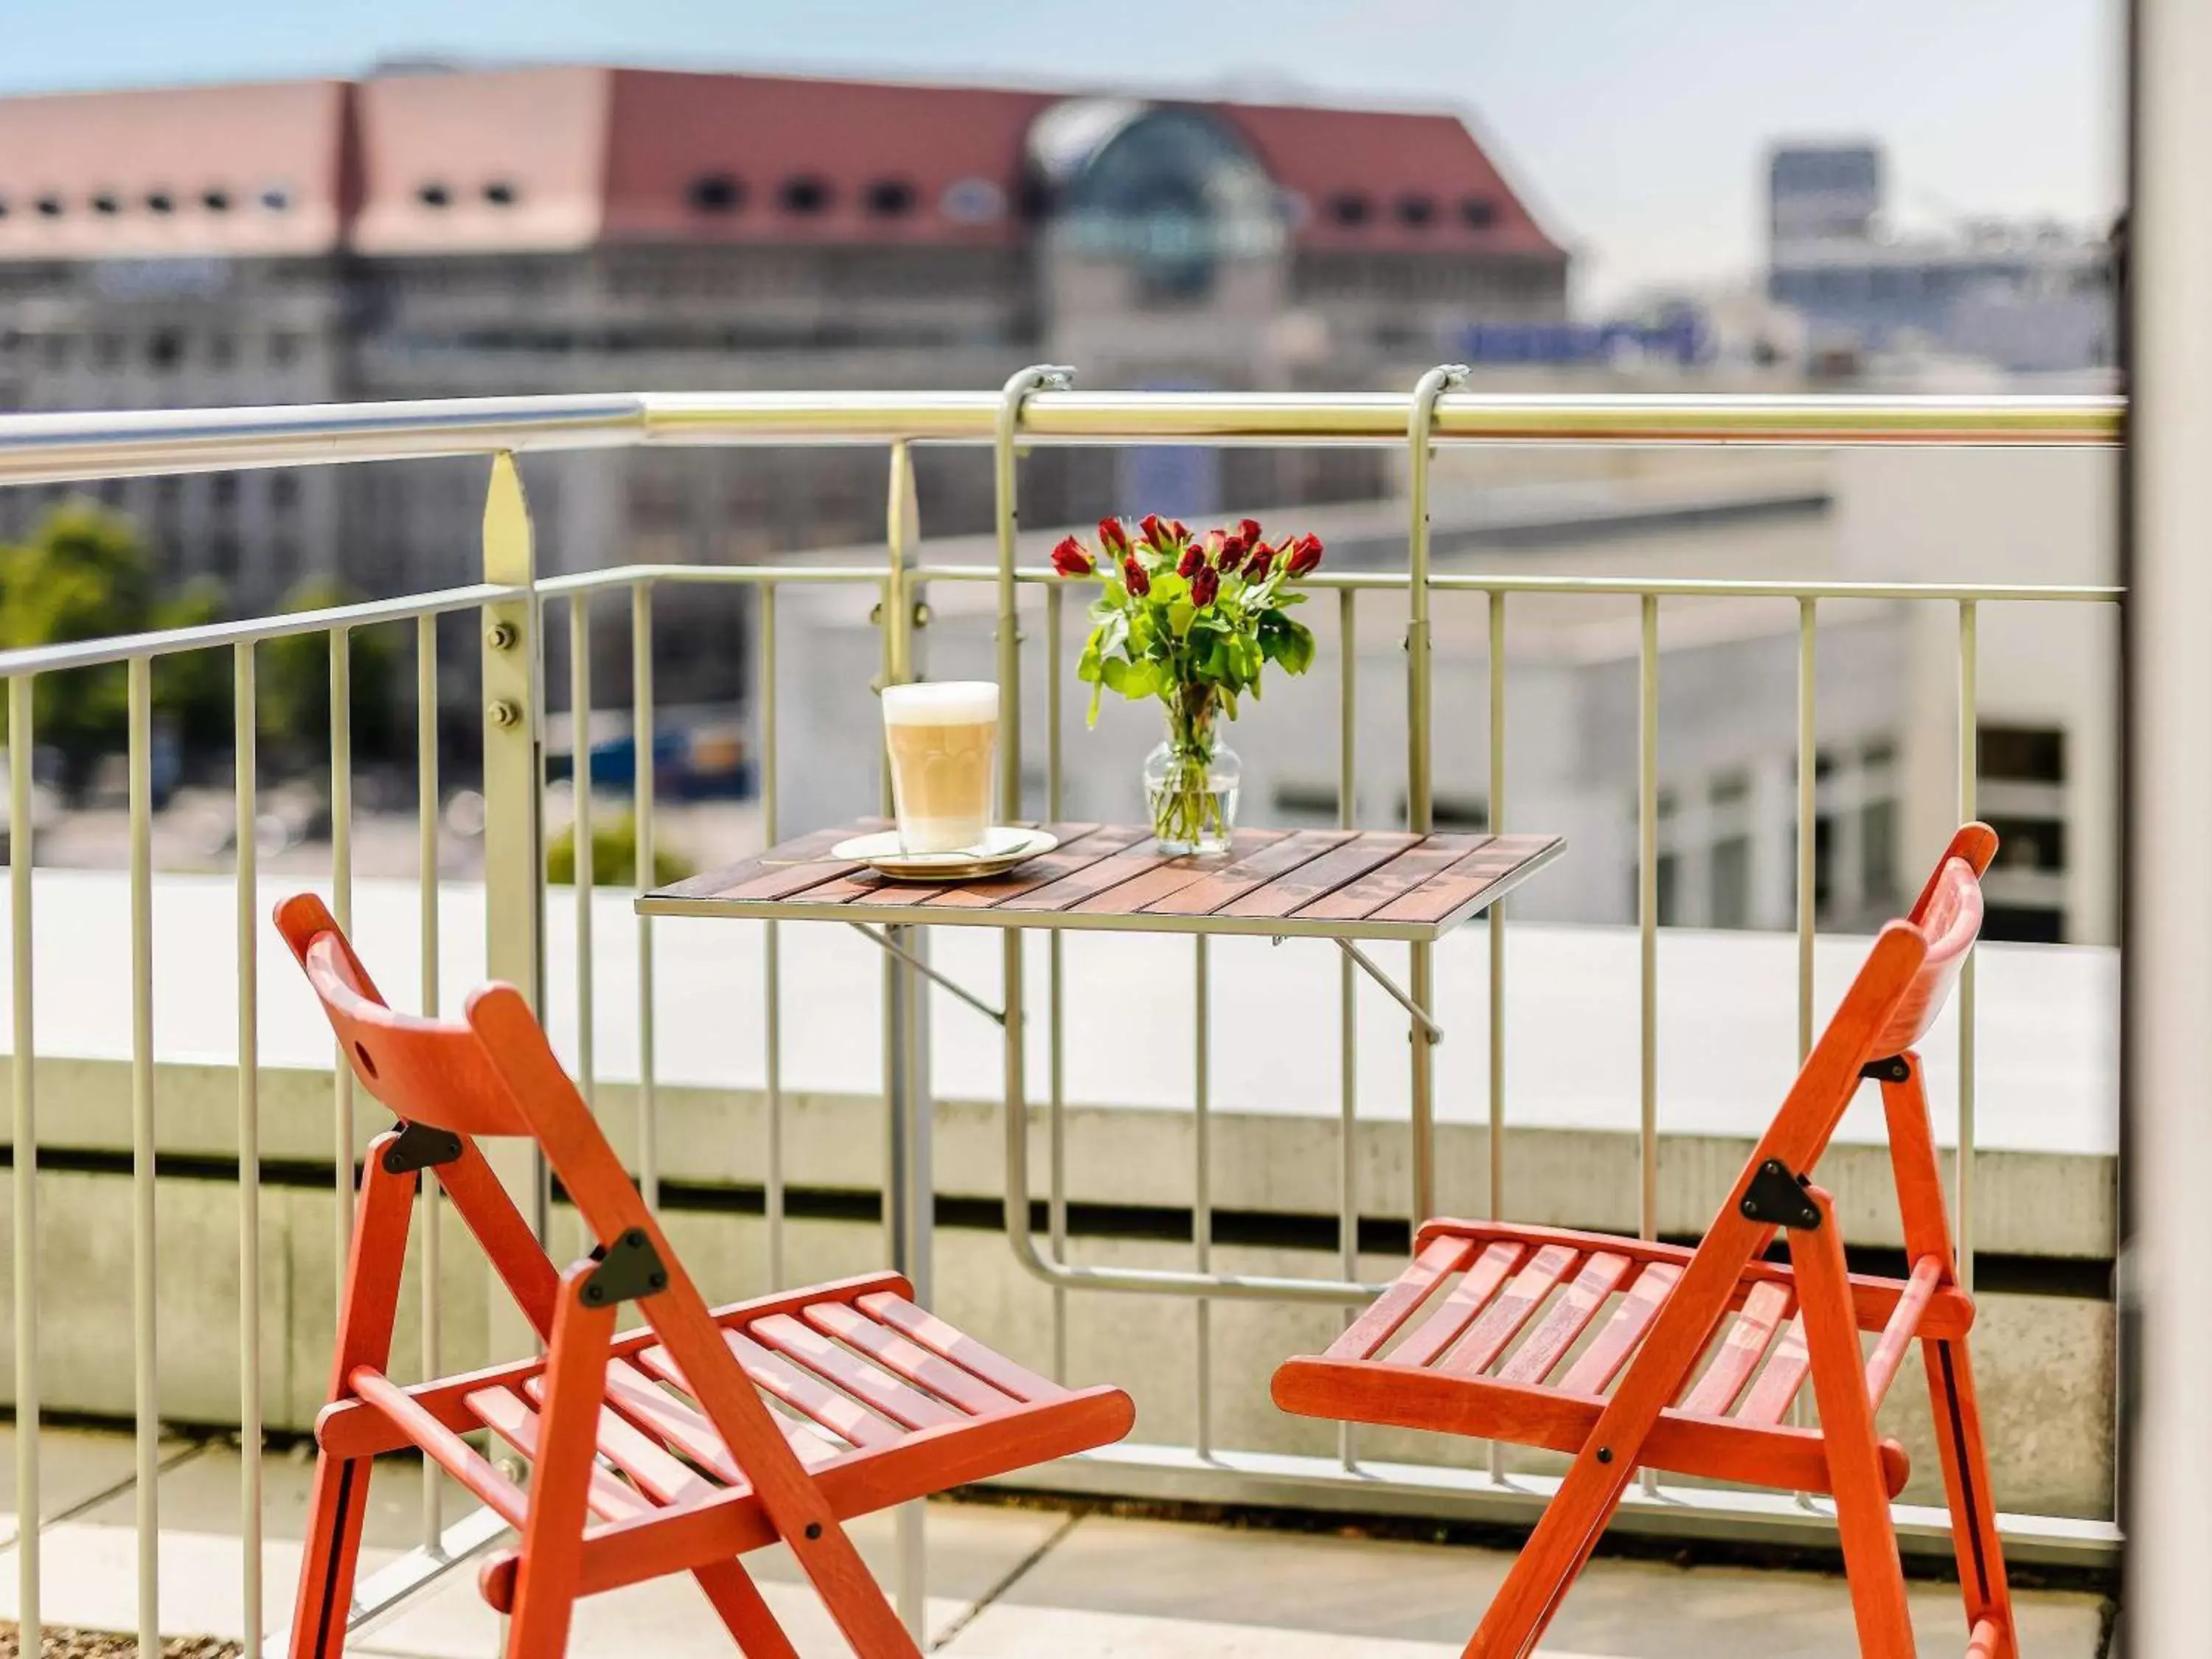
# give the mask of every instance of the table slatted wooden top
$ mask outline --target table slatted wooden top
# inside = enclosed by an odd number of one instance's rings
[[[1564,850],[1562,838],[1544,835],[1415,834],[1397,831],[1238,830],[1224,854],[1171,857],[1157,851],[1148,829],[1071,822],[1045,825],[1061,845],[995,878],[947,884],[900,882],[830,855],[836,844],[885,825],[877,819],[797,837],[753,858],[643,894],[635,905],[641,914],[1027,928],[1056,928],[1431,942],[1494,902]]]

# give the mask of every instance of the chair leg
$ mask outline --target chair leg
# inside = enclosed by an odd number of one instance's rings
[[[1527,1659],[1589,1557],[1620,1499],[1634,1466],[1627,1459],[1601,1466],[1589,1456],[1580,1456],[1542,1514],[1463,1653],[1462,1659]]]
[[[371,1463],[368,1459],[343,1460],[322,1452],[318,1455],[289,1649],[293,1659],[338,1659],[343,1649],[365,1514]]]
[[[799,1659],[798,1652],[742,1564],[735,1559],[695,1570],[694,1577],[746,1659]]]
[[[583,1286],[594,1264],[586,1261],[571,1268],[562,1279],[549,1346],[538,1454],[520,1556],[518,1578],[506,1652],[507,1659],[561,1659],[567,1644],[581,1559],[591,1481],[597,1455],[597,1425],[603,1401],[608,1349],[617,1315],[615,1304],[592,1308],[583,1301]]]
[[[1989,1659],[2019,1659],[2018,1638],[1996,1522],[1994,1503],[1969,1352],[1966,1340],[1923,1340],[1923,1357],[1968,1626],[1972,1630],[1986,1622],[1996,1632]]]
[[[1914,1659],[1915,1649],[1887,1488],[1883,1479],[1841,1238],[1828,1195],[1815,1187],[1809,1192],[1821,1215],[1818,1227],[1789,1232],[1789,1248],[1797,1279],[1801,1313],[1863,1659]]]

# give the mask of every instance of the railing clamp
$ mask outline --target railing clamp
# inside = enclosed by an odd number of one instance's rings
[[[640,1299],[665,1291],[670,1281],[667,1269],[644,1228],[627,1230],[612,1247],[596,1246],[591,1255],[599,1264],[582,1283],[580,1297],[588,1307],[601,1308]]]
[[[1911,1073],[1910,1065],[1901,1054],[1869,1062],[1861,1068],[1861,1079],[1902,1084],[1910,1079]]]
[[[1821,1212],[1805,1192],[1810,1176],[1794,1175],[1780,1159],[1765,1159],[1754,1172],[1739,1206],[1744,1217],[1761,1223],[1796,1230],[1816,1230],[1821,1225]]]
[[[387,1173],[397,1175],[408,1174],[457,1162],[463,1155],[463,1142],[458,1134],[420,1122],[403,1121],[396,1125],[398,1138],[387,1146],[380,1160]]]

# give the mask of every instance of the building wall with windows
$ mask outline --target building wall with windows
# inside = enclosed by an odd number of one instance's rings
[[[987,387],[1040,358],[1079,363],[1088,384],[1244,387],[1403,385],[1456,322],[1561,315],[1567,258],[1455,116],[573,66],[0,100],[0,410],[240,404],[617,390]],[[329,572],[374,593],[471,579],[482,468],[417,462],[320,472],[132,482],[103,492],[147,525],[169,570],[217,576],[241,610],[272,605],[305,574]],[[532,458],[525,465],[549,570],[643,558],[729,562],[868,538],[884,521],[881,453],[835,448]],[[1321,500],[1380,494],[1386,457],[1249,452],[1196,465],[1196,451],[1169,455],[1194,511],[1225,499]],[[1032,516],[1079,519],[1123,507],[1152,476],[1121,455],[1063,453],[1040,459],[1024,484]],[[920,465],[921,511],[933,531],[988,525],[988,465],[972,453],[929,453]],[[675,666],[700,694],[736,690],[743,621],[734,605],[720,616],[731,646]],[[0,537],[21,532],[43,498],[0,490]]]

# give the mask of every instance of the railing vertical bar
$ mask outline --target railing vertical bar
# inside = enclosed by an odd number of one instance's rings
[[[1339,1277],[1348,1283],[1357,1279],[1358,1237],[1358,1139],[1357,968],[1349,957],[1339,951],[1340,996]],[[1349,587],[1339,591],[1339,729],[1338,827],[1347,831],[1355,828],[1357,814],[1357,680],[1356,590]],[[1347,1419],[1338,1425],[1339,1462],[1349,1472],[1357,1468],[1356,1426]],[[1341,1322],[1347,1328],[1358,1310],[1346,1307]]]
[[[653,593],[650,581],[641,580],[632,586],[632,627],[634,808],[636,890],[641,895],[653,885],[656,860],[653,672]],[[638,915],[638,961],[639,1076],[637,1090],[637,1152],[641,1190],[648,1208],[658,1210],[659,1190],[656,1074],[656,1032],[653,917]]]
[[[589,593],[580,592],[569,596],[568,609],[572,878],[574,943],[577,1036],[576,1081],[588,1110],[597,1116],[595,970],[592,916],[596,869],[590,730],[592,710]],[[597,1242],[580,1210],[576,1218],[580,1249],[588,1251]]]
[[[351,739],[350,726],[350,629],[342,626],[331,629],[328,636],[329,674],[330,801],[333,912],[341,930],[349,935],[352,928]],[[346,1269],[353,1224],[355,1123],[354,1076],[346,1057],[339,1052],[333,1067],[335,1267],[337,1307],[344,1306]]]
[[[262,1646],[263,1428],[264,1408],[261,1379],[258,969],[259,912],[258,885],[258,776],[256,647],[250,641],[234,647],[234,758],[235,864],[240,1300],[241,1598],[246,1614],[244,1636],[246,1659],[257,1659]]]
[[[1488,952],[1488,1214],[1502,1219],[1505,1211],[1504,923],[1503,902],[1492,905],[1486,913]],[[1494,590],[1487,595],[1488,659],[1489,772],[1486,826],[1492,836],[1505,833],[1506,756],[1505,594]]]
[[[1502,902],[1490,906],[1485,918],[1487,954],[1488,1073],[1486,1146],[1488,1170],[1487,1213],[1494,1219],[1504,1217],[1506,1152],[1504,1046],[1504,906]],[[1489,763],[1486,828],[1492,835],[1504,834],[1506,779],[1505,593],[1493,589],[1487,596]],[[1492,1480],[1503,1482],[1505,1474],[1504,1442],[1491,1441],[1486,1457]]]
[[[1958,979],[1958,1121],[1954,1170],[1954,1204],[1959,1273],[1961,1287],[1971,1293],[1974,1282],[1973,1206],[1977,1137],[1975,1085],[1976,978],[1974,953],[1969,951]],[[1972,821],[1978,811],[1978,605],[1969,599],[1959,605],[1959,797],[1960,822]]]
[[[1048,988],[1049,1015],[1048,1131],[1048,1230],[1054,1261],[1066,1260],[1066,1151],[1063,1036],[1063,941],[1059,930],[1048,933]],[[1063,813],[1062,730],[1062,661],[1065,589],[1056,584],[1046,589],[1047,819],[1057,823]],[[1052,1285],[1052,1350],[1054,1380],[1066,1382],[1067,1372],[1067,1293],[1064,1285]]]
[[[440,872],[439,664],[436,617],[423,615],[416,624],[418,937],[421,1012],[428,1018],[438,1015],[441,1000],[439,875]],[[439,1184],[434,1174],[420,1181],[422,1371],[426,1379],[441,1375],[443,1309]],[[424,1459],[421,1496],[423,1547],[435,1547],[443,1530],[443,1474],[434,1462]]]
[[[131,934],[134,1379],[137,1595],[139,1651],[159,1653],[159,1402],[156,1338],[155,1133],[153,1032],[153,948],[151,871],[151,659],[137,655],[127,664],[129,845]]]
[[[1656,1239],[1657,1231],[1657,1133],[1658,710],[1659,678],[1657,595],[1647,592],[1641,597],[1638,702],[1638,781],[1639,1128],[1638,1234],[1644,1240]],[[1645,1469],[1639,1478],[1647,1497],[1657,1492],[1656,1471]]]
[[[1202,933],[1194,939],[1194,1159],[1193,1211],[1194,1263],[1198,1273],[1210,1272],[1212,1254],[1212,1177],[1210,1042],[1211,1030],[1209,940]],[[1213,1423],[1211,1301],[1200,1297],[1195,1305],[1196,1425],[1194,1443],[1196,1455],[1203,1461],[1212,1455]]]
[[[37,1310],[38,1284],[37,1136],[34,1071],[33,907],[33,788],[34,675],[17,675],[9,679],[9,870],[11,951],[11,1039],[13,1262],[18,1620],[33,1650],[40,1647],[40,1415]]]
[[[1796,889],[1797,1053],[1800,1062],[1810,1053],[1814,1036],[1814,943],[1816,929],[1817,777],[1816,696],[1816,600],[1800,599],[1797,679]]]
[[[772,920],[763,924],[765,1149],[763,1182],[768,1289],[775,1290],[786,1285],[786,1200],[781,1044],[781,944],[779,925]],[[780,757],[778,736],[777,589],[772,582],[761,586],[758,598],[761,640],[761,791],[763,846],[773,847],[780,839]]]
[[[1657,595],[1647,593],[1641,599],[1638,705],[1638,767],[1639,1139],[1638,1231],[1642,1239],[1656,1239],[1657,1232],[1657,1020],[1658,848],[1658,721],[1659,674]]]

